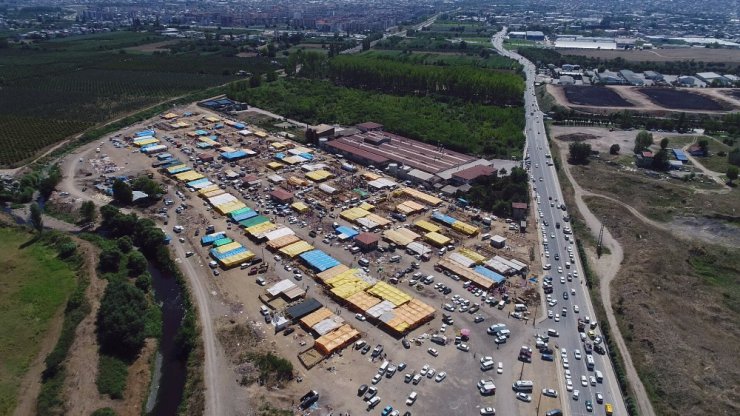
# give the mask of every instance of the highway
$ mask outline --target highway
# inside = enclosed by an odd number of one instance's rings
[[[586,287],[579,256],[571,234],[569,240],[563,230],[570,225],[563,219],[569,214],[559,206],[563,203],[562,192],[554,166],[550,166],[549,150],[544,123],[544,114],[539,110],[534,87],[536,69],[534,65],[517,53],[504,49],[503,44],[506,27],[492,38],[493,47],[501,54],[516,60],[523,65],[526,76],[526,84],[524,105],[526,118],[525,132],[526,142],[525,150],[529,155],[528,165],[533,193],[531,207],[538,210],[536,227],[541,236],[543,264],[551,264],[552,269],[544,271],[543,275],[552,277],[553,292],[552,299],[558,303],[547,309],[553,312],[553,317],[536,324],[542,334],[551,328],[559,332],[560,337],[551,337],[549,344],[555,350],[555,361],[558,368],[559,387],[558,392],[562,398],[564,415],[606,415],[604,403],[611,403],[614,407],[613,415],[626,415],[627,413],[614,371],[607,355],[592,353],[595,365],[594,371],[587,370],[585,344],[581,340],[577,325],[577,318],[595,317],[593,306]],[[581,393],[576,401],[571,391],[566,391],[566,373],[561,352],[563,347],[566,351],[573,388]],[[585,376],[587,380],[595,374],[595,369],[603,373],[603,383],[582,385],[581,377]],[[593,412],[589,414],[585,405],[586,400],[592,400]],[[603,394],[603,404],[596,403],[596,392]],[[582,356],[578,360],[573,353],[579,349]],[[548,409],[539,409],[538,415],[543,415]],[[560,314],[560,322],[555,321],[555,314]],[[566,280],[569,273],[573,275],[572,281]],[[576,304],[580,313],[574,313]],[[595,335],[601,335],[597,326]],[[568,293],[568,299],[564,299],[564,293]],[[573,259],[568,256],[572,249]],[[563,307],[567,312],[563,317]],[[566,262],[572,263],[566,268]],[[561,284],[561,277],[566,278]],[[587,342],[593,342],[586,337]]]

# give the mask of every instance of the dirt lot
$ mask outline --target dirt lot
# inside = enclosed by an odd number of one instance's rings
[[[593,106],[616,107],[631,107],[634,105],[627,101],[613,90],[605,87],[577,86],[565,86],[563,87],[567,100],[571,103],[578,105]]]
[[[718,62],[740,64],[740,52],[736,49],[683,48],[678,48],[674,49],[660,49],[633,51],[599,50],[577,49],[568,49],[558,50],[564,55],[569,55],[584,56],[605,59],[614,59],[619,57],[628,61],[645,62],[661,62],[681,60],[692,60],[708,62]]]
[[[649,97],[652,101],[661,106],[669,109],[686,110],[715,111],[726,110],[730,108],[708,97],[682,90],[659,88],[640,88],[639,91]]]
[[[738,284],[740,251],[680,240],[668,233],[646,225],[620,207],[600,198],[589,198],[586,202],[624,248],[624,260],[612,287],[613,301],[621,329],[631,353],[632,358],[651,397],[656,414],[669,415],[694,414],[710,414],[733,415],[739,412],[740,394],[734,389],[740,382],[740,372],[735,362],[738,354],[739,329]]]
[[[434,414],[439,408],[459,408],[462,413],[476,412],[480,405],[493,406],[505,414],[532,414],[535,404],[515,401],[507,386],[520,377],[536,379],[537,387],[558,387],[555,377],[555,364],[535,359],[533,363],[523,365],[515,359],[521,345],[534,345],[533,334],[539,329],[530,321],[519,321],[508,317],[512,305],[503,310],[484,305],[479,313],[486,318],[483,323],[474,323],[472,314],[454,313],[455,324],[445,329],[451,336],[464,328],[471,329],[471,352],[460,352],[452,346],[440,347],[440,357],[434,358],[425,352],[429,346],[428,335],[441,329],[440,313],[434,320],[406,336],[421,339],[421,345],[406,350],[399,346],[399,340],[368,322],[356,321],[353,313],[330,298],[313,280],[310,274],[300,265],[305,274],[299,285],[361,332],[363,338],[373,345],[384,344],[389,360],[408,362],[409,370],[418,371],[424,363],[448,372],[448,378],[440,386],[432,380],[424,380],[417,388],[403,383],[403,373],[381,382],[382,407],[390,403],[401,407],[411,389],[419,390],[419,401],[410,409],[415,414]],[[198,245],[195,230],[211,224],[262,257],[271,267],[264,276],[269,284],[284,279],[295,279],[294,274],[272,260],[272,254],[206,207],[202,200],[183,189],[184,195],[181,199],[173,195],[177,186],[171,179],[162,179],[168,186],[168,197],[189,207],[180,215],[169,210],[168,234],[174,224],[186,225],[183,243],[172,241],[175,248],[194,251],[195,255],[188,259],[207,282],[221,318],[214,324],[221,328],[237,325],[253,325],[264,337],[257,348],[276,352],[291,361],[302,382],[291,382],[281,389],[265,386],[237,387],[244,368],[235,361],[222,373],[237,397],[221,396],[221,400],[234,400],[234,406],[223,404],[225,409],[244,409],[242,402],[246,396],[255,407],[264,402],[281,403],[278,407],[290,408],[292,402],[313,387],[322,393],[321,407],[314,414],[326,415],[335,410],[360,415],[365,409],[364,403],[356,397],[356,388],[363,383],[368,384],[379,363],[350,348],[331,356],[311,370],[305,370],[296,355],[312,344],[313,337],[299,328],[289,337],[274,333],[274,327],[265,324],[258,312],[261,302],[256,295],[265,291],[245,269],[222,270],[215,278],[206,264],[210,260],[207,249]],[[341,159],[315,151],[313,163],[325,163],[338,177],[327,182],[341,191],[333,199],[315,189],[304,194],[331,208],[332,213],[322,218],[310,213],[296,216],[307,225],[289,225],[300,238],[325,251],[347,265],[356,264],[359,259],[335,241],[322,242],[324,235],[334,235],[331,222],[352,226],[336,216],[348,199],[357,196],[352,190],[365,181],[340,169]],[[271,134],[267,139],[243,138],[230,128],[223,128],[218,142],[259,151],[261,155],[217,168],[199,166],[198,170],[213,180],[227,169],[256,174],[263,181],[257,190],[250,192],[224,184],[226,189],[254,208],[265,210],[263,198],[268,194],[266,177],[276,173],[265,166],[276,159],[267,144],[278,139]],[[160,178],[151,165],[154,160],[131,148],[115,148],[106,141],[100,153],[88,153],[90,159],[83,158],[84,171],[76,171],[78,188],[87,187],[85,195],[103,197],[93,186],[99,175],[134,175],[148,170]],[[528,263],[535,272],[541,268],[537,251],[537,233],[521,234],[508,230],[508,224],[501,219],[493,222],[490,233],[507,237],[507,250],[495,250],[479,237],[468,238],[444,226],[442,233],[455,239],[458,246],[475,248],[488,256],[498,254]],[[428,286],[412,289],[404,278],[398,287],[438,309],[455,293],[475,299],[457,283],[432,269],[439,257],[435,249],[432,261],[422,263],[419,272],[436,276],[436,281],[447,285],[455,291],[446,297]],[[482,355],[491,355],[504,366],[503,374],[484,374],[495,379],[501,393],[495,397],[481,397],[473,386],[482,375],[478,360]],[[195,106],[172,109],[176,113],[193,112],[191,116],[179,119],[191,123],[191,129],[158,132],[158,137],[169,136],[185,147],[193,146],[197,140],[186,137],[185,133],[196,128],[208,128],[202,118],[208,116],[223,117]],[[384,269],[372,274],[385,280],[396,271],[410,266],[414,258],[401,252],[402,262],[389,264],[389,255],[376,252],[366,256],[374,264]],[[513,331],[512,339],[498,350],[485,333],[485,327],[497,322],[507,322]],[[387,218],[389,210],[406,198],[389,198],[381,192],[371,196],[377,214]],[[512,278],[506,289],[514,298],[533,284],[522,278]],[[154,119],[118,133],[123,137],[148,126],[161,126],[160,120]],[[284,167],[276,172],[286,178],[304,177],[299,167]],[[169,142],[168,152],[191,166],[189,156]],[[456,209],[451,216],[471,223],[472,212]],[[232,357],[243,352],[246,347],[226,344],[226,353]],[[557,400],[544,398],[541,405],[545,408],[560,407]],[[431,211],[408,218],[408,222],[430,217]],[[322,229],[326,233],[315,238],[308,236],[308,231]],[[287,218],[271,215],[273,222],[288,225]],[[150,216],[163,207],[161,203],[146,210]],[[266,127],[261,118],[245,118]],[[301,188],[283,185],[294,192]],[[529,248],[534,248],[533,261]],[[235,410],[235,414],[247,414],[239,410]]]
[[[600,158],[592,160],[590,164],[585,166],[570,166],[571,172],[581,186],[592,192],[610,196],[635,208],[649,218],[670,226],[675,226],[675,231],[687,236],[718,242],[727,245],[740,244],[737,231],[737,227],[719,218],[724,216],[737,217],[736,209],[740,204],[740,192],[729,192],[712,181],[698,177],[695,181],[687,182],[670,178],[664,174],[659,174],[635,167],[631,152],[637,131],[611,131],[601,128],[551,126],[552,135],[557,139],[553,141],[567,153],[568,142],[558,139],[572,134],[591,135],[587,142],[600,152]],[[679,147],[693,137],[690,135],[677,135],[673,133],[666,133],[667,137]],[[608,154],[609,146],[615,143],[621,146],[620,155],[613,156]],[[664,136],[654,132],[655,142],[659,142]]]
[[[165,51],[169,49],[168,46],[179,42],[178,40],[167,40],[165,41],[158,42],[132,47],[126,48],[126,50],[134,52],[147,53],[151,53]]]
[[[740,108],[740,100],[727,90],[715,89],[690,89],[642,88],[627,86],[588,87],[578,86],[566,87],[578,91],[578,95],[572,92],[570,97],[564,86],[547,84],[546,89],[559,105],[567,108],[601,114],[624,110],[632,110],[662,116],[678,111],[691,110],[710,113],[731,111]],[[605,100],[587,90],[597,88],[602,92],[607,91]],[[653,98],[643,92],[649,92],[659,98]],[[628,104],[615,104],[620,100]],[[698,105],[692,101],[697,100]]]

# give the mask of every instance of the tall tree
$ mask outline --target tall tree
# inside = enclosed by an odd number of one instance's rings
[[[42,231],[44,226],[43,222],[42,211],[39,205],[35,202],[30,205],[30,220],[32,225],[38,232]]]
[[[117,178],[112,187],[113,195],[114,200],[122,204],[127,205],[132,203],[133,199],[133,193],[131,187],[125,182]]]
[[[739,170],[737,166],[732,165],[727,168],[726,175],[728,179],[729,184],[733,185],[733,181],[737,180],[738,176],[738,170]]]
[[[588,159],[591,153],[591,145],[587,143],[581,142],[574,142],[569,145],[569,162],[575,164],[584,164],[588,162]]]
[[[97,210],[95,204],[91,201],[84,201],[81,206],[80,213],[82,218],[82,222],[87,223],[92,223],[96,221],[97,217]]]
[[[664,150],[668,148],[667,147],[669,143],[669,139],[667,138],[663,138],[660,142],[660,148]]]
[[[634,153],[638,153],[644,150],[649,148],[653,143],[653,135],[648,132],[643,130],[638,133],[636,137],[635,142]]]

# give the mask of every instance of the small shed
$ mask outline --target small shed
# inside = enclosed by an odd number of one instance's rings
[[[503,249],[506,245],[506,238],[503,237],[499,235],[495,235],[491,237],[491,244],[494,248]]]
[[[363,232],[358,235],[355,239],[355,245],[359,247],[362,251],[369,251],[377,249],[378,243],[380,238],[379,234],[371,233],[367,232]]]

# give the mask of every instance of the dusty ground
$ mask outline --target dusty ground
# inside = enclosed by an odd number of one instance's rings
[[[685,48],[677,48],[673,49],[663,49],[641,50],[627,51],[605,50],[571,49],[563,49],[558,51],[565,55],[569,55],[584,56],[605,59],[612,59],[620,57],[628,61],[646,62],[661,62],[681,60],[692,60],[708,62],[712,62],[735,63],[740,64],[740,52],[736,49]]]
[[[624,86],[609,86],[605,87],[615,92],[627,101],[633,105],[629,107],[597,106],[578,105],[571,103],[566,97],[562,86],[549,84],[546,87],[548,93],[554,97],[558,105],[568,108],[600,114],[607,114],[611,112],[625,110],[635,111],[653,114],[661,116],[679,111],[687,111],[676,108],[670,108],[662,106],[652,101],[646,96],[638,91],[638,87]],[[685,89],[675,89],[678,91],[682,90],[707,97],[730,109],[729,111],[736,111],[740,106],[740,100],[727,93],[725,89],[709,89],[687,88]],[[725,113],[729,110],[710,111],[709,110],[691,110],[692,112],[713,113]]]
[[[152,43],[143,45],[126,48],[126,50],[131,51],[146,53],[151,53],[159,51],[164,51],[169,50],[168,46],[179,42],[179,40],[168,40],[164,41]]]
[[[606,169],[606,164],[592,162],[587,168],[571,167],[575,179],[587,189],[615,199],[585,196],[590,209],[618,242],[623,259],[611,287],[611,302],[632,359],[651,398],[656,414],[737,414],[738,393],[734,389],[740,374],[732,363],[737,355],[738,319],[738,276],[740,272],[737,244],[727,247],[713,246],[696,239],[696,230],[677,230],[672,223],[665,226],[641,215],[650,205],[631,195],[658,194],[674,200],[676,189],[663,181],[633,177],[630,186],[626,186],[616,169]],[[687,192],[680,194],[691,201],[738,198],[716,193],[710,194]],[[665,204],[656,208],[665,211]]]

